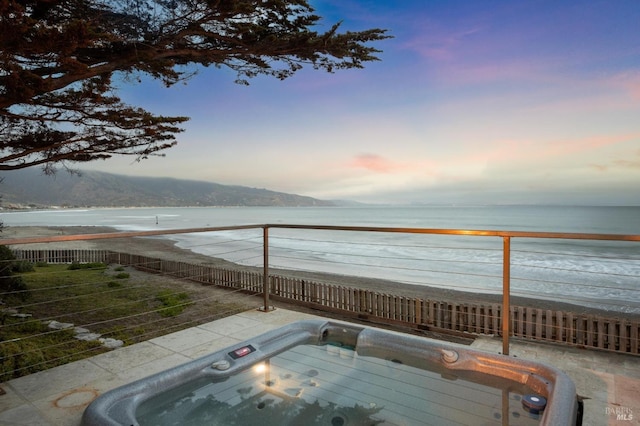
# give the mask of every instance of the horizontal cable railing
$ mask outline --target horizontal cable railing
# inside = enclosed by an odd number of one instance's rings
[[[165,317],[161,299],[170,300],[176,310],[215,302],[232,305],[240,297],[257,308],[254,294],[262,295],[261,309],[269,311],[271,298],[372,321],[464,336],[483,334],[503,336],[503,353],[508,354],[509,336],[638,354],[639,320],[640,236],[630,235],[523,233],[515,232],[283,225],[279,224],[216,228],[1,239],[0,244],[10,245],[20,261],[34,264],[36,271],[16,274],[35,283],[41,275],[50,283],[26,289],[2,287],[0,298],[5,303],[0,328],[0,353],[6,374],[21,375],[80,355],[58,354],[59,359],[34,361],[42,351],[56,353],[55,349],[77,341],[71,330],[41,327],[53,321],[85,328],[105,339],[123,337],[128,343],[156,336],[160,327],[165,333],[238,312],[238,306],[200,312],[200,317],[186,316]],[[69,242],[161,236],[183,236],[179,247],[232,262],[221,266],[137,254],[107,250],[65,248]],[[97,281],[73,281],[74,273],[36,265],[104,263],[96,268],[109,272]],[[183,299],[176,283],[158,284],[161,280],[179,280],[212,286]],[[115,277],[134,271],[150,272],[160,281],[136,281]],[[94,342],[76,349],[76,353],[96,353],[105,349]],[[117,299],[110,308],[91,306],[92,299]],[[31,334],[16,335],[12,330],[32,328]],[[65,340],[46,340],[54,334],[65,334]],[[30,243],[46,244],[47,248],[29,249]],[[103,316],[107,311],[118,312],[113,319]],[[65,283],[56,283],[55,276],[65,276]],[[542,245],[538,242],[562,241],[558,244]],[[13,348],[18,343],[26,345],[21,349]],[[138,312],[131,308],[144,305]],[[544,302],[566,302],[561,305]]]
[[[103,352],[115,346],[138,342],[231,315],[259,306],[259,301],[248,292],[231,282],[232,291],[216,291],[184,279],[202,280],[192,265],[183,265],[179,280],[174,278],[175,272],[158,273],[161,260],[126,254],[121,255],[107,250],[57,250],[17,250],[18,259],[33,259],[33,270],[14,273],[10,278],[21,278],[26,289],[1,287],[0,298],[4,303],[0,313],[0,381],[20,376]],[[9,261],[2,261],[0,269],[8,265]],[[152,269],[153,275],[139,272]]]

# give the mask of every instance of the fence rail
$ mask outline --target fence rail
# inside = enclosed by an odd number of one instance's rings
[[[408,297],[278,275],[269,274],[267,290],[268,296],[284,301],[306,305],[381,322],[404,325],[408,327],[484,335],[503,335],[503,304],[489,304],[458,303],[450,300],[434,300]],[[640,354],[639,338],[640,322],[621,318],[577,313],[520,306],[509,306],[509,325],[511,335],[526,339],[545,341],[631,354]],[[18,259],[33,262],[64,263],[77,262],[103,262],[131,266],[140,270],[217,286],[255,293],[264,293],[265,273],[215,267],[161,259],[140,255],[102,250],[14,250]]]

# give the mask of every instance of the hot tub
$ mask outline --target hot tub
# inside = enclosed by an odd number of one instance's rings
[[[301,321],[251,339],[240,344],[107,392],[92,402],[83,413],[82,426],[118,425],[278,425],[328,425],[335,426],[358,425],[572,425],[579,424],[579,407],[574,384],[565,374],[553,367],[505,356],[485,353],[428,339],[329,321]]]

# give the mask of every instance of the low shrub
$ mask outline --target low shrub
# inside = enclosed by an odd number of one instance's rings
[[[28,289],[21,276],[15,275],[16,269],[28,269],[27,265],[23,265],[24,261],[17,261],[13,252],[7,246],[0,246],[0,293],[8,293],[24,301],[29,295]],[[33,266],[31,264],[31,270],[33,270]]]
[[[30,262],[25,260],[18,260],[13,263],[12,270],[15,273],[22,273],[31,272],[35,271],[33,263]]]
[[[169,290],[163,290],[156,295],[156,299],[162,303],[165,308],[157,312],[164,317],[171,317],[179,315],[186,307],[193,302],[188,302],[189,298],[188,294],[183,292],[179,293],[175,293]]]
[[[104,269],[108,266],[107,265],[101,262],[94,262],[84,263],[74,262],[68,266],[68,270],[94,269]]]

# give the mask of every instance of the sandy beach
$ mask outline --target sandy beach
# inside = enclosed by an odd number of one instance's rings
[[[461,303],[501,303],[502,295],[464,292],[456,290],[405,284],[386,280],[321,273],[272,269],[270,273],[344,286],[373,290],[382,293]],[[132,253],[138,253],[153,257],[164,259],[179,260],[190,263],[256,271],[257,268],[246,267],[223,260],[176,247],[173,241],[160,237],[119,238],[78,241],[71,241],[59,243],[40,243],[20,245],[20,247],[35,249],[51,248],[53,244],[58,248],[89,249],[102,249]],[[117,231],[109,227],[68,226],[62,227],[41,227],[5,227],[0,235],[0,243],[5,239],[11,239],[65,235],[112,233]],[[640,315],[625,314],[543,299],[535,299],[511,296],[511,304],[515,306],[526,306],[582,314],[592,314],[613,317],[624,317],[630,320],[640,320]]]

